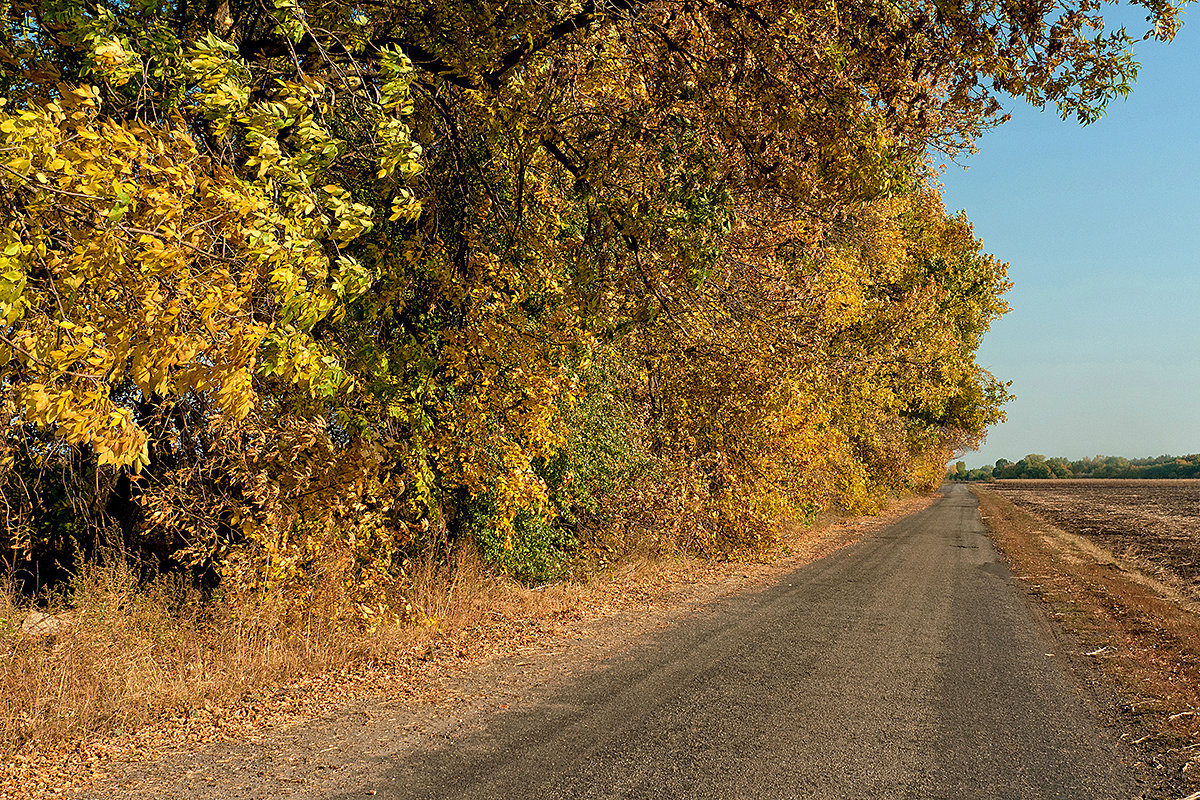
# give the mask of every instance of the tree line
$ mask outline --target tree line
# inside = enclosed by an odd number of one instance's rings
[[[1088,123],[1132,85],[1134,35],[1106,29],[1097,4],[936,0],[585,0],[576,3],[240,0],[10,0],[0,11],[0,464],[3,560],[33,583],[54,581],[101,548],[211,586],[231,583],[299,603],[321,583],[340,585],[364,616],[385,612],[405,585],[414,555],[471,546],[507,573],[535,582],[639,548],[679,548],[720,557],[752,555],[771,542],[781,522],[833,506],[869,513],[894,494],[937,485],[952,452],[976,442],[1001,415],[1007,388],[974,362],[981,336],[1005,309],[1005,265],[983,251],[964,215],[946,212],[936,187],[937,159],[969,151],[978,134],[1004,120],[999,98],[1011,95]],[[1180,8],[1165,0],[1141,0],[1152,38],[1172,38]]]
[[[992,465],[968,470],[965,463],[959,460],[947,474],[949,481],[973,481],[1007,479],[1096,478],[1145,479],[1181,479],[1200,478],[1200,454],[1181,456],[1166,455],[1135,459],[1113,456],[1087,457],[1072,461],[1062,457],[1048,457],[1031,453],[1015,463],[1002,458]]]

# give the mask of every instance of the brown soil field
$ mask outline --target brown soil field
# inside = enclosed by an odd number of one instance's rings
[[[1059,528],[1086,537],[1121,559],[1195,600],[1200,600],[1200,480],[1129,480],[1076,479],[1072,480],[1005,480],[988,484],[986,488],[1037,514]]]

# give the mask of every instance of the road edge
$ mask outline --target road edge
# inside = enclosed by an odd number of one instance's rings
[[[710,562],[677,559],[656,566],[671,575],[667,581],[636,573],[595,578],[590,608],[550,609],[550,619],[518,619],[543,635],[505,641],[503,651],[482,652],[468,641],[494,638],[485,630],[447,632],[417,658],[399,666],[412,672],[398,687],[390,674],[364,685],[365,691],[339,698],[336,709],[316,707],[312,712],[258,719],[251,725],[215,731],[205,744],[172,735],[151,747],[134,736],[104,744],[103,764],[91,777],[67,785],[75,798],[222,798],[289,795],[289,776],[256,761],[255,752],[273,753],[303,742],[299,762],[307,764],[310,788],[297,796],[320,796],[331,787],[354,785],[354,776],[372,768],[352,751],[371,746],[362,735],[380,725],[394,729],[396,715],[408,715],[401,734],[388,748],[405,748],[426,737],[447,737],[481,725],[487,717],[532,701],[563,667],[563,659],[577,661],[571,668],[609,657],[631,646],[638,636],[670,624],[732,594],[762,589],[803,565],[817,561],[933,504],[939,496],[936,492],[894,500],[878,516],[823,519],[811,527],[795,527],[773,559],[766,562]],[[12,792],[0,780],[0,800],[22,800],[59,794],[56,790]],[[354,746],[326,747],[326,736]],[[322,752],[317,766],[309,754]],[[518,686],[509,685],[516,674],[520,678]],[[496,619],[497,627],[513,621]],[[367,760],[384,757],[382,750]]]
[[[1145,787],[1142,798],[1190,799],[1200,786],[1200,619],[1195,605],[1087,538],[1055,526],[1042,517],[983,487],[969,487],[979,502],[980,515],[998,554],[1008,565],[1040,624],[1049,626],[1064,666],[1093,698],[1096,707],[1129,750],[1132,770]]]

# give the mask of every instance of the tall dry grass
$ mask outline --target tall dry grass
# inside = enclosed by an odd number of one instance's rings
[[[418,563],[403,594],[403,620],[373,627],[350,621],[346,599],[334,590],[318,592],[302,614],[294,604],[280,604],[245,594],[205,599],[182,579],[166,576],[143,584],[120,558],[84,566],[66,591],[43,607],[63,623],[56,634],[41,637],[20,632],[19,625],[32,608],[8,586],[0,585],[0,757],[78,740],[208,708],[228,706],[263,688],[290,684],[310,675],[386,664],[398,654],[419,652],[438,639],[478,640],[490,626],[492,639],[501,639],[504,620],[560,617],[581,607],[588,589],[581,585],[554,585],[536,591],[494,573],[473,553],[460,554],[452,566],[437,558]]]
[[[285,680],[303,671],[323,668],[352,654],[354,644],[350,636],[338,636],[324,626],[286,624],[264,608],[228,599],[204,603],[195,591],[178,580],[163,578],[141,587],[123,562],[87,565],[74,580],[69,592],[47,608],[62,624],[52,635],[31,635],[18,630],[29,609],[19,607],[12,592],[0,592],[0,752],[10,752],[44,743],[137,726],[154,718],[226,701],[268,681]]]

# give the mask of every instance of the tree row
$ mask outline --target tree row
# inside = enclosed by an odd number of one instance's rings
[[[830,507],[871,512],[893,494],[936,485],[953,450],[977,441],[1000,415],[1006,388],[974,362],[981,336],[1004,309],[1005,267],[982,250],[964,216],[944,210],[936,186],[936,159],[968,151],[978,133],[1003,120],[998,98],[1009,94],[1089,122],[1129,88],[1135,69],[1125,31],[1107,31],[1091,3],[717,0],[585,0],[581,3],[246,0],[12,0],[0,12],[0,383],[4,559],[32,583],[54,581],[103,548],[157,571],[182,571],[207,587],[233,585],[298,604],[333,586],[367,618],[398,608],[416,555],[472,547],[510,575],[537,582],[638,550],[680,548],[724,558],[753,555],[771,543],[780,525]],[[1151,35],[1169,40],[1177,25],[1177,7],[1150,0]]]

